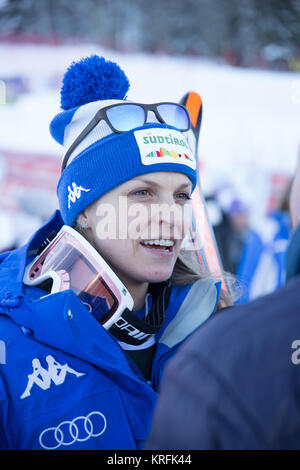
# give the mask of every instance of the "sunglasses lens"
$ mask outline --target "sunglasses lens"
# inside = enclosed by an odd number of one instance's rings
[[[175,104],[161,104],[157,106],[158,112],[166,124],[172,125],[180,130],[184,131],[189,129],[189,118],[185,109]]]
[[[135,128],[143,125],[145,121],[145,111],[141,106],[133,104],[123,104],[125,105],[114,106],[106,111],[107,116],[110,122],[115,129],[120,132],[125,132]]]

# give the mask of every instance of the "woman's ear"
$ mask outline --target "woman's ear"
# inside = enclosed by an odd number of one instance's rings
[[[86,230],[89,228],[88,217],[88,216],[85,210],[79,215],[78,219],[78,223],[81,229]]]

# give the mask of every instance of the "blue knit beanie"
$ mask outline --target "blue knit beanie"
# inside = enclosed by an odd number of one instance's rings
[[[188,176],[194,188],[197,180],[196,162],[184,134],[174,127],[159,123],[154,116],[145,125],[120,134],[114,133],[105,121],[101,120],[95,127],[72,152],[58,182],[57,192],[61,214],[65,224],[72,226],[81,212],[107,192],[128,180],[147,173],[165,171],[179,172]],[[82,131],[92,119],[98,110],[111,104],[124,103],[129,87],[129,81],[118,65],[97,56],[92,56],[71,64],[64,77],[61,92],[61,106],[63,111],[54,117],[50,125],[50,133],[56,141],[63,145],[65,154]]]

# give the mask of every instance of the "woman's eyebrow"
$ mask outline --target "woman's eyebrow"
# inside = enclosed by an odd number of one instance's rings
[[[191,189],[192,188],[192,184],[190,183],[184,183],[180,185],[179,188],[183,188],[181,189],[186,188],[190,188]]]
[[[161,187],[162,185],[151,180],[150,180],[139,178],[140,179],[135,179],[136,184],[137,183],[139,182],[150,185],[157,187]],[[192,188],[192,183],[188,183],[183,183],[179,185],[178,185],[177,189]]]

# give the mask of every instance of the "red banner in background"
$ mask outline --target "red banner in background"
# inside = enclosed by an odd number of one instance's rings
[[[61,163],[60,159],[52,155],[34,155],[23,153],[8,151],[0,149],[0,188],[1,192],[0,205],[0,209],[10,211],[18,211],[21,209],[20,204],[20,199],[31,194],[33,198],[41,194],[48,197],[49,205],[49,209],[56,204],[56,188],[60,173],[60,169]],[[48,199],[43,197],[40,203]]]
[[[290,188],[291,190],[292,177],[291,175],[275,173],[270,175],[270,195],[268,203],[267,212],[270,212],[276,209],[279,210],[288,210],[289,198]]]

